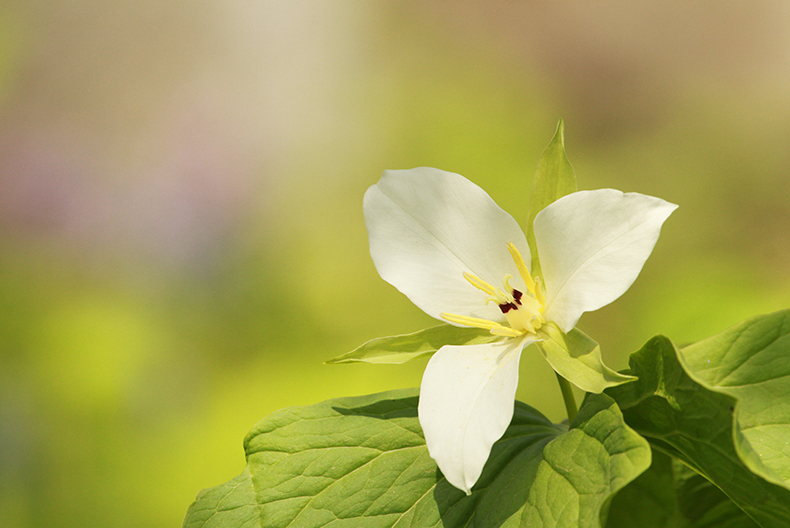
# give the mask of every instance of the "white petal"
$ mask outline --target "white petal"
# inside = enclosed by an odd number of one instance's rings
[[[518,383],[518,366],[522,348],[533,341],[528,339],[514,340],[502,343],[462,346],[444,346],[430,359],[422,379],[418,410],[419,418],[431,457],[436,461],[446,479],[453,485],[469,494],[471,488],[479,478],[492,446],[506,430],[513,416],[516,387]]]
[[[546,292],[547,307],[544,314],[547,320],[555,322],[566,334],[576,325],[583,312],[595,310],[612,302],[624,293],[636,279],[658,238],[662,224],[678,206],[657,198],[636,193],[623,193],[612,188],[593,191],[580,191],[563,197],[548,206],[536,216],[534,223],[536,240]]]
[[[463,277],[464,272],[471,273],[499,288],[506,273],[513,274],[512,285],[517,288],[523,285],[506,245],[510,241],[518,248],[526,262],[530,262],[529,248],[524,234],[516,221],[496,204],[481,188],[460,175],[431,168],[418,168],[409,170],[385,171],[380,181],[365,192],[364,209],[372,259],[381,277],[394,286],[425,312],[439,320],[442,311],[500,321],[504,319],[499,309],[493,304],[486,304],[487,295],[469,284]]]

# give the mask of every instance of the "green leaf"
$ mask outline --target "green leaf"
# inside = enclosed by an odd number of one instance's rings
[[[516,402],[513,421],[503,437],[495,445],[481,477],[469,497],[446,482],[427,452],[417,417],[418,390],[408,389],[361,397],[335,399],[311,406],[284,409],[259,422],[245,439],[248,466],[255,492],[254,498],[247,495],[247,507],[257,508],[261,527],[403,528],[408,526],[453,528],[458,527],[599,527],[611,496],[649,466],[650,454],[646,441],[625,425],[618,407],[607,395],[588,396],[571,427],[554,425],[532,407]],[[183,525],[193,528],[203,528],[197,511],[193,504]],[[228,485],[202,493],[221,495]],[[241,526],[229,520],[225,528]]]
[[[649,469],[618,492],[611,502],[606,528],[679,528],[688,526],[686,520],[682,517],[675,489],[675,480],[672,459],[660,452],[653,450],[652,455],[652,462]]]
[[[242,474],[230,481],[222,485],[202,491],[198,494],[196,500],[189,508],[185,519],[181,528],[222,528],[227,527],[250,528],[260,528],[259,509],[256,503],[249,470],[245,468]]]
[[[645,440],[625,425],[619,407],[604,394],[591,394],[586,397],[568,432],[558,435],[543,447],[542,453],[527,449],[514,458],[501,473],[481,502],[473,525],[484,527],[514,526],[529,527],[603,527],[611,496],[650,466],[650,451]],[[508,505],[515,511],[510,515]]]
[[[527,220],[527,237],[532,256],[532,276],[541,276],[533,225],[535,217],[541,210],[561,197],[577,191],[577,184],[574,170],[566,156],[564,144],[564,122],[560,119],[554,136],[540,158],[533,181]]]
[[[718,488],[709,481],[677,460],[673,460],[672,464],[675,478],[675,490],[680,510],[690,526],[697,528],[759,528],[758,524],[746,515],[744,511],[740,509]]]
[[[654,450],[650,468],[618,492],[611,502],[606,528],[758,528],[758,525],[741,510],[718,488],[694,471],[659,451]]]
[[[688,373],[697,382],[709,389],[735,397],[738,401],[736,416],[742,433],[757,455],[756,463],[752,464],[752,458],[743,455],[752,470],[768,480],[790,488],[790,309],[776,313],[751,318],[715,336],[683,349],[681,357]]]
[[[541,327],[540,334],[544,341],[535,343],[543,356],[557,373],[584,391],[594,393],[601,393],[604,389],[635,380],[634,376],[621,374],[605,366],[602,361],[600,347],[597,342],[576,328],[565,334],[552,322]]]
[[[350,352],[326,361],[326,364],[361,362],[381,364],[401,364],[417,357],[432,354],[445,345],[466,345],[488,343],[502,338],[494,335],[487,330],[475,328],[463,328],[445,324],[429,328],[412,333],[386,337],[376,338],[367,342]]]
[[[614,397],[622,409],[627,423],[650,441],[654,447],[680,460],[717,486],[737,505],[763,527],[786,528],[790,523],[790,488],[776,481],[769,467],[763,465],[744,435],[744,431],[736,419],[742,402],[730,395],[711,390],[693,379],[682,365],[676,349],[669,339],[658,335],[630,357],[631,372],[640,378],[635,382],[607,389],[606,393]],[[708,342],[707,354],[712,363],[731,356],[717,347],[733,348],[734,340],[725,340]],[[768,343],[764,341],[750,341],[756,345],[750,348],[751,352],[743,355],[741,365],[748,365]],[[766,326],[758,326],[760,332],[768,332],[773,326],[775,336],[779,335],[786,320],[774,316]],[[774,407],[781,408],[781,404],[769,393],[761,400],[765,410]],[[740,325],[740,334],[749,335],[747,329],[760,320]],[[764,379],[783,375],[779,370],[772,372],[764,371]],[[779,419],[780,425],[783,419],[768,411],[762,418]],[[691,353],[698,362],[702,347]],[[790,437],[784,437],[786,443]]]

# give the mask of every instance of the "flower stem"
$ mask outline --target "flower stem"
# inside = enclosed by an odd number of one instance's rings
[[[577,407],[570,382],[555,372],[558,380],[564,401],[568,418],[569,424],[577,414]]]

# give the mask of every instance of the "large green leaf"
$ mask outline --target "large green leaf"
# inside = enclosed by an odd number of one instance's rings
[[[709,481],[677,460],[672,463],[675,480],[675,491],[678,501],[679,508],[688,527],[696,528],[759,528],[759,525],[742,510],[737,507],[722,491]]]
[[[417,357],[432,354],[445,345],[466,345],[488,343],[503,338],[491,334],[488,330],[476,328],[465,328],[444,324],[418,331],[413,333],[377,338],[367,342],[350,352],[326,361],[327,364],[361,362],[383,364],[401,364]]]
[[[748,441],[759,459],[758,463],[751,465],[751,457],[744,457],[751,469],[771,481],[790,487],[790,309],[776,313],[751,318],[715,336],[683,349],[681,357],[688,373],[699,383],[708,389],[734,396],[739,402],[736,413],[741,432]]]
[[[244,506],[257,508],[261,527],[446,527],[599,527],[611,496],[649,466],[650,454],[646,441],[625,425],[618,407],[607,395],[588,396],[570,427],[552,424],[536,410],[516,401],[514,419],[503,437],[495,445],[481,477],[470,496],[447,483],[428,454],[417,417],[418,391],[409,389],[361,397],[336,399],[311,406],[281,410],[258,423],[245,440],[248,466],[255,492]],[[229,484],[203,492],[187,513],[185,527],[240,526],[228,517],[225,524],[201,524],[217,501],[209,502],[205,498],[225,494]]]
[[[551,323],[541,326],[540,335],[543,340],[535,344],[543,356],[556,372],[575,385],[586,392],[601,393],[604,389],[635,380],[634,376],[621,374],[607,367],[603,363],[599,344],[581,331],[575,328],[566,334],[561,331],[555,324]]]
[[[222,485],[201,491],[191,506],[181,528],[223,528],[227,527],[250,528],[261,528],[259,510],[256,501],[249,470],[245,468],[241,475]]]
[[[606,528],[758,528],[758,525],[741,510],[719,489],[699,474],[659,451],[653,451],[652,463],[649,469],[618,492],[611,503]]]
[[[577,184],[574,170],[567,158],[564,145],[564,122],[560,120],[553,138],[542,154],[537,167],[533,180],[528,212],[526,233],[532,256],[532,276],[541,276],[540,267],[534,233],[533,224],[536,215],[547,206],[560,198],[577,190]]]
[[[671,458],[658,451],[653,451],[652,462],[649,469],[618,492],[611,502],[606,528],[686,528],[687,524],[682,516],[675,491],[675,481]]]
[[[627,423],[647,438],[654,447],[680,460],[720,488],[731,500],[763,527],[785,528],[790,525],[790,489],[778,481],[772,469],[764,464],[747,440],[736,418],[743,403],[732,396],[708,388],[690,377],[678,358],[678,352],[669,339],[658,335],[630,357],[631,372],[640,378],[635,382],[607,389],[606,393],[614,397],[622,409]],[[707,344],[711,364],[717,361],[716,357],[728,358],[731,354],[714,352],[718,347],[733,342],[724,340]],[[766,393],[761,398],[763,408],[780,407],[774,394]],[[759,357],[767,342],[754,339],[750,357]],[[768,332],[770,326],[782,328],[783,318],[772,317],[770,325],[759,325],[760,332]],[[741,334],[746,336],[748,327],[764,320],[759,318],[741,327]],[[764,380],[785,375],[777,368],[773,374],[765,373]],[[764,412],[763,418],[773,420],[779,416]],[[744,353],[742,366],[751,362]],[[700,348],[691,355],[702,354]],[[767,426],[769,421],[759,422]]]

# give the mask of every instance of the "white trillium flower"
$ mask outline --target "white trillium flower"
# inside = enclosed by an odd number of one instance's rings
[[[531,277],[531,253],[524,233],[514,218],[498,206],[484,190],[460,175],[431,168],[385,171],[379,182],[368,189],[363,202],[372,259],[381,277],[397,288],[428,315],[454,325],[484,328],[503,339],[487,344],[442,347],[430,358],[422,379],[418,411],[428,450],[449,482],[468,494],[480,475],[494,443],[503,435],[513,416],[520,356],[524,347],[543,339],[540,327],[552,323],[567,334],[575,325],[583,313],[603,307],[621,296],[635,280],[656,243],[662,224],[677,206],[655,197],[609,189],[575,192],[557,200],[535,216],[534,231],[543,277]]]

